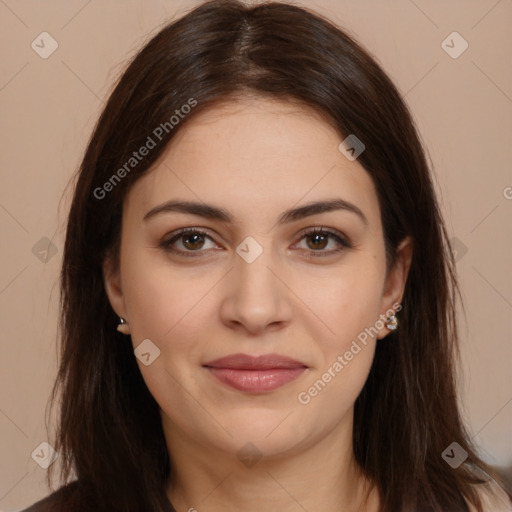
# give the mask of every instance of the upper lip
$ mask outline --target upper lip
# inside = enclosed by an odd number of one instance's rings
[[[256,370],[279,369],[285,369],[307,367],[304,363],[295,360],[288,357],[273,353],[257,356],[253,356],[241,353],[237,353],[204,363],[203,366],[215,368],[221,368],[243,370]]]

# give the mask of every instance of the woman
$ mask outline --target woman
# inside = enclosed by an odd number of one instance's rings
[[[28,510],[184,511],[331,510],[378,512],[510,510],[510,503],[491,469],[479,458],[462,424],[456,399],[454,362],[457,352],[455,300],[458,293],[453,260],[423,150],[409,112],[393,84],[367,52],[329,21],[296,6],[274,3],[251,7],[235,0],[214,0],[197,8],[159,32],[134,59],[116,86],[94,131],[79,172],[69,218],[62,272],[62,359],[52,398],[62,389],[60,421],[53,446],[61,454],[63,487]]]

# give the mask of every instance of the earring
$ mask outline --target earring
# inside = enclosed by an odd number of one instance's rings
[[[121,317],[120,318],[120,322],[117,327],[117,330],[123,334],[128,335],[130,334],[129,327],[126,321]]]
[[[398,326],[398,321],[397,317],[393,314],[387,318],[386,326],[389,330],[393,331],[397,330]]]

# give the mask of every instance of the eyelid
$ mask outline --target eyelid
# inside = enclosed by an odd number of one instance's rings
[[[322,226],[312,226],[305,228],[300,231],[297,236],[300,238],[308,234],[317,233],[327,233],[335,236],[341,239],[348,244],[350,244],[349,238],[342,232],[336,229]]]

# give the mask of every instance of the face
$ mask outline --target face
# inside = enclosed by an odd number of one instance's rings
[[[114,269],[107,260],[104,268],[106,290],[115,312],[128,321],[133,348],[150,355],[137,359],[143,378],[160,407],[165,435],[233,456],[249,442],[266,457],[282,457],[315,445],[328,436],[339,439],[351,433],[353,405],[368,376],[376,343],[390,332],[382,322],[401,298],[410,258],[406,245],[400,250],[397,267],[386,276],[385,248],[377,195],[371,178],[357,160],[350,161],[337,149],[343,139],[332,127],[312,111],[300,106],[260,98],[232,103],[202,112],[182,128],[152,170],[134,184],[124,201],[119,269]],[[170,201],[199,203],[195,211],[164,205]],[[265,363],[241,359],[239,355],[256,356],[273,354]],[[330,202],[331,208],[303,208],[320,202]],[[238,356],[214,365],[215,359]]]

